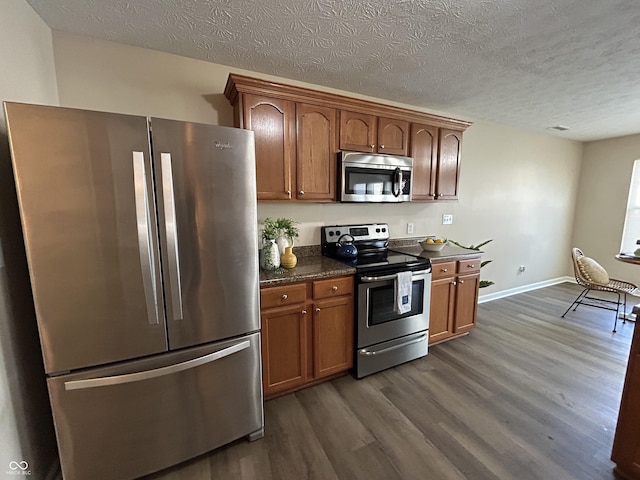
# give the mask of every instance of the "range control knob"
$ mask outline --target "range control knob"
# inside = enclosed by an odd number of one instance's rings
[[[339,235],[337,236],[341,235],[341,233],[338,229],[338,231],[336,231],[336,235]]]

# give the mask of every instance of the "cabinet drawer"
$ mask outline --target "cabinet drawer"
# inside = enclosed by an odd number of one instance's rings
[[[306,284],[293,284],[288,286],[265,288],[260,290],[261,309],[265,309],[290,305],[298,303],[304,303],[306,298]]]
[[[350,294],[353,294],[353,277],[342,277],[338,278],[333,278],[325,280],[313,281],[313,299],[321,299]]]
[[[474,259],[462,260],[458,261],[458,268],[457,273],[461,274],[472,273],[478,272],[480,270],[481,260],[478,256],[478,258],[472,258]]]
[[[432,266],[432,279],[435,280],[441,278],[453,276],[456,274],[456,261],[451,262],[433,263]]]

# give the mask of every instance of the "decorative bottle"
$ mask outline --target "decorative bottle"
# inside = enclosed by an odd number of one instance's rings
[[[280,256],[279,251],[274,239],[265,239],[264,244],[261,250],[261,265],[263,269],[267,271],[274,270],[280,267]]]
[[[297,259],[296,255],[292,251],[292,247],[287,246],[289,247],[285,247],[285,252],[280,259],[280,263],[282,267],[287,269],[291,269],[295,267],[297,263]]]

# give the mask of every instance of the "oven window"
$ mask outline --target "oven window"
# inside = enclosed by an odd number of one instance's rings
[[[412,282],[412,295],[411,310],[401,315],[397,314],[394,310],[394,283],[392,282],[386,285],[369,289],[368,321],[368,325],[372,326],[423,313],[424,285],[424,280],[417,280]]]

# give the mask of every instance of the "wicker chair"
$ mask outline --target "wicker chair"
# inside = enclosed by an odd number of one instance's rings
[[[615,334],[621,303],[623,306],[623,323],[626,323],[626,298],[627,294],[634,294],[638,293],[637,286],[629,282],[610,278],[605,270],[594,260],[585,256],[583,252],[578,248],[572,248],[572,257],[575,277],[578,284],[585,288],[584,289],[562,315],[563,319],[571,308],[575,311],[579,305],[586,305],[615,311],[616,313],[613,331]],[[617,295],[617,301],[587,296],[591,290],[596,291],[609,292]]]

